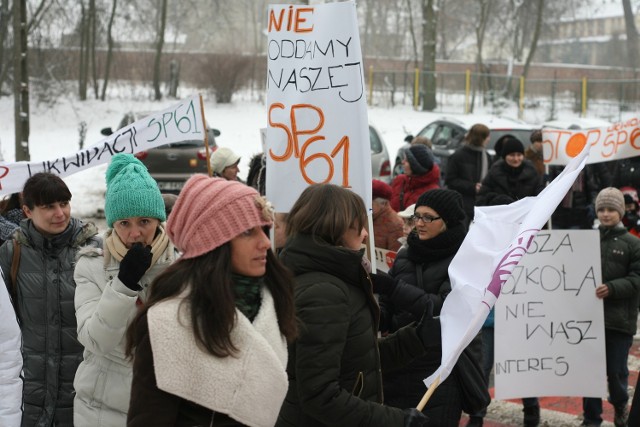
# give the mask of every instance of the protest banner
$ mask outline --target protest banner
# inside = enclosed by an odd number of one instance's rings
[[[423,381],[429,389],[418,404],[418,409],[422,409],[437,386],[450,375],[461,353],[478,334],[489,312],[500,295],[502,287],[532,243],[536,235],[554,211],[586,164],[586,160],[589,155],[590,146],[585,144],[582,150],[538,196],[521,199],[508,205],[474,207],[474,222],[457,253],[451,263],[448,271],[452,286],[452,290],[445,300],[440,316],[442,344],[441,366]]]
[[[635,118],[604,127],[582,130],[575,130],[543,129],[543,153],[544,163],[550,165],[566,165],[573,157],[577,156],[586,144],[591,146],[590,154],[587,160],[587,164],[623,159],[640,155],[640,119]]]
[[[494,360],[495,398],[500,399],[537,396],[568,396],[605,397],[607,393],[603,302],[595,296],[595,287],[602,283],[598,230],[554,230],[539,232],[518,265],[504,284],[495,307],[495,356]]]
[[[120,153],[128,153],[132,154],[170,143],[186,140],[203,140],[203,148],[206,133],[202,105],[200,96],[196,95],[160,112],[148,116],[123,128],[118,130],[108,137],[93,145],[68,156],[41,161],[28,162],[0,163],[0,196],[22,191],[23,186],[27,179],[34,174],[41,172],[49,172],[63,177],[102,164],[108,163],[113,155]]]
[[[355,2],[351,1],[310,6],[290,5],[270,5],[268,15],[268,45],[267,104],[268,110],[266,195],[278,212],[288,212],[303,190],[310,185],[317,183],[332,183],[352,190],[364,199],[367,209],[371,209],[371,178],[370,149],[362,59]]]
[[[395,260],[397,253],[394,251],[376,247],[374,251],[375,254],[375,258],[377,269],[386,273],[391,269]]]

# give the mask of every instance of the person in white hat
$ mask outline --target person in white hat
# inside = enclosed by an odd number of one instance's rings
[[[238,177],[239,169],[239,164],[241,157],[236,154],[230,149],[225,147],[220,147],[212,155],[210,159],[211,168],[214,176],[223,178],[227,180],[234,181],[236,180],[241,181]]]

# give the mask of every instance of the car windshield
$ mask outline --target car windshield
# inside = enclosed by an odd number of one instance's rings
[[[531,130],[500,129],[492,129],[490,132],[490,140],[487,148],[494,149],[496,141],[502,137],[506,135],[510,135],[515,137],[522,142],[526,148],[530,143],[530,136],[532,132]]]

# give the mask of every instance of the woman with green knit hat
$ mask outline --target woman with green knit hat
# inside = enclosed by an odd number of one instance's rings
[[[76,283],[75,306],[78,328],[78,340],[85,346],[84,359],[77,371],[74,382],[76,393],[74,404],[74,425],[81,426],[101,425],[108,426],[125,426],[129,404],[132,374],[131,361],[125,357],[126,331],[128,325],[136,314],[139,306],[146,301],[148,284],[177,258],[177,252],[165,232],[164,223],[166,217],[163,199],[156,183],[141,162],[131,154],[115,154],[106,172],[105,212],[108,229],[104,236],[104,247],[79,251],[74,274]]]

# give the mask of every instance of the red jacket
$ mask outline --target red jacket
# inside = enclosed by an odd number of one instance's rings
[[[400,212],[416,202],[420,195],[429,190],[439,188],[440,176],[440,167],[435,163],[433,167],[428,173],[419,176],[415,175],[408,176],[404,174],[399,175],[392,181],[392,191],[391,206],[396,212]]]
[[[375,247],[389,250],[397,252],[402,244],[397,240],[403,236],[403,221],[391,207],[388,204],[385,209],[377,213],[373,218],[373,223]]]

